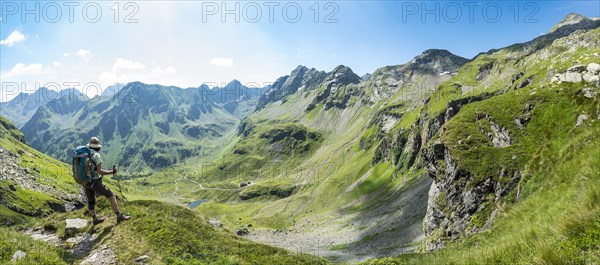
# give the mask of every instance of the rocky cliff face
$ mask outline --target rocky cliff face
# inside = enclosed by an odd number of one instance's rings
[[[340,65],[327,75],[323,82],[319,91],[315,98],[307,108],[306,111],[314,109],[317,104],[324,103],[324,109],[329,109],[334,107],[342,109],[346,107],[351,96],[360,96],[359,92],[352,86],[361,82],[361,78],[357,75],[348,67]]]
[[[521,179],[521,171],[509,172],[501,170],[498,177],[490,177],[481,182],[474,183],[470,172],[458,169],[455,159],[449,150],[445,147],[443,142],[436,142],[424,152],[428,173],[434,181],[429,191],[428,208],[424,221],[424,228],[427,239],[426,244],[426,250],[434,250],[444,246],[446,240],[455,240],[462,236],[472,234],[488,228],[496,215],[496,204],[498,200],[513,190]]]
[[[446,50],[426,50],[426,51],[412,59],[409,63],[396,66],[390,66],[378,69],[368,80],[360,85],[363,90],[372,90],[372,96],[365,102],[372,103],[390,98],[394,94],[403,95],[395,101],[399,102],[381,110],[372,119],[371,124],[377,127],[376,138],[380,138],[381,142],[376,148],[372,163],[375,164],[381,161],[391,161],[401,171],[409,169],[421,160],[419,155],[423,144],[433,136],[451,113],[429,119],[424,112],[410,128],[397,128],[396,124],[408,113],[422,105],[440,83],[451,78],[461,66],[468,62],[469,60],[453,54]],[[365,149],[369,146],[364,140],[361,148]],[[454,105],[461,104],[454,101]],[[454,110],[450,108],[450,113]]]

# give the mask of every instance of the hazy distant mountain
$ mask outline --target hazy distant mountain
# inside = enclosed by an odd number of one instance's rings
[[[57,109],[61,109],[61,105],[64,105],[66,101],[70,101],[77,100],[75,101],[88,100],[88,97],[75,88],[65,89],[58,92],[43,87],[32,93],[21,93],[16,97],[8,102],[0,103],[0,114],[14,123],[17,127],[21,127],[32,117],[39,107],[48,105],[52,108]],[[60,106],[52,106],[54,105],[58,105]]]
[[[116,84],[109,86],[106,88],[104,90],[101,94],[101,97],[111,97],[115,95],[125,87],[125,84],[117,83]]]
[[[118,165],[125,166],[132,172],[150,168],[162,168],[209,151],[217,145],[216,140],[229,135],[235,128],[241,118],[254,108],[256,100],[263,90],[247,88],[235,79],[223,88],[210,88],[206,85],[196,88],[186,89],[145,84],[138,82],[129,83],[112,97],[103,97],[90,101],[80,95],[60,98],[53,104],[41,106],[28,122],[23,126],[22,130],[28,142],[35,148],[53,156],[60,160],[66,161],[72,148],[79,144],[83,144],[92,136],[99,136],[103,143],[105,156],[112,161],[116,161]]]

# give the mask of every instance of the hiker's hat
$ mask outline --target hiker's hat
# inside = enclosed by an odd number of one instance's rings
[[[102,146],[100,144],[100,140],[96,137],[91,137],[88,144],[87,145],[88,147],[93,148],[101,148]]]

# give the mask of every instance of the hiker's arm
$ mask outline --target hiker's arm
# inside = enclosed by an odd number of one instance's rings
[[[103,164],[97,164],[96,167],[96,172],[99,174],[104,176],[105,175],[110,175],[114,173],[113,170],[103,170],[101,166]]]

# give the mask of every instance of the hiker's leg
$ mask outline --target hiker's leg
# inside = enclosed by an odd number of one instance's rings
[[[95,187],[95,191],[104,196],[110,201],[112,210],[113,210],[118,217],[121,214],[117,203],[116,196],[102,181],[103,180],[99,180],[96,184]]]
[[[111,205],[111,207],[113,211],[114,212],[118,215],[120,213],[119,208],[117,202],[116,195],[113,195],[113,196],[109,198]]]
[[[91,216],[94,217],[96,216],[95,205],[96,200],[95,191],[91,189],[86,185],[85,187],[84,185],[84,189],[88,204],[88,209]]]

